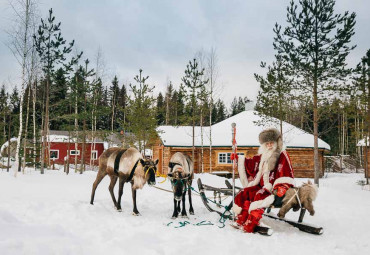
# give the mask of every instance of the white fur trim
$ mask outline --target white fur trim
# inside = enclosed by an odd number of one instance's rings
[[[272,187],[273,187],[271,183],[266,183],[268,184],[265,184],[263,188],[268,189],[266,190],[272,191]]]
[[[289,165],[291,172],[293,168],[292,167],[288,156],[286,151],[285,150],[282,152],[286,158],[287,161]]]
[[[235,214],[236,215],[240,214],[242,210],[243,209],[234,203],[233,207],[232,208],[232,209]]]
[[[245,156],[243,155],[239,155],[238,162],[238,171],[240,180],[243,187],[243,188],[247,186],[248,184],[248,180],[244,163],[245,163]]]
[[[249,213],[254,210],[256,209],[269,207],[274,201],[274,195],[271,195],[262,200],[255,201],[251,203],[249,209]]]
[[[273,185],[274,188],[276,185],[284,183],[293,185],[294,186],[295,186],[295,182],[293,178],[289,177],[281,177],[277,179],[276,179]]]

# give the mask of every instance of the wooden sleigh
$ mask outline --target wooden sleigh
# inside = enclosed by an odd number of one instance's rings
[[[225,179],[226,188],[218,188],[203,184],[201,180],[202,179],[198,179],[198,187],[199,191],[202,201],[205,206],[210,212],[214,212],[218,213],[222,217],[226,217],[231,220],[233,216],[232,213],[226,215],[225,211],[220,210],[222,200],[221,198],[225,196],[233,196],[233,188],[229,181]],[[278,216],[271,214],[271,208],[280,208],[281,205],[274,203],[273,205],[266,209],[266,213],[264,213],[264,216],[277,220],[285,222],[297,228],[301,231],[312,234],[319,235],[323,234],[324,231],[322,227],[319,227],[309,224],[302,223],[304,218],[306,210],[303,206],[300,210],[298,221],[295,221],[283,218],[279,218]],[[258,226],[255,231],[261,234],[266,235],[268,232],[269,228],[263,227]],[[208,199],[205,194],[206,191],[210,191],[213,192],[213,200]],[[228,205],[223,207],[230,212],[233,204],[232,200]],[[235,192],[237,192],[243,188],[235,187]]]

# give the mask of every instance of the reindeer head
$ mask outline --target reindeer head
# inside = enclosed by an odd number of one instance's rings
[[[183,176],[183,174],[179,172],[174,172],[176,173],[169,173],[168,175],[170,178],[172,186],[172,189],[174,193],[174,196],[175,200],[180,201],[182,197],[183,193],[187,190],[185,190],[187,185],[188,176]],[[172,176],[174,177],[171,177]]]
[[[158,158],[155,162],[151,159],[140,159],[140,164],[142,165],[145,175],[145,179],[150,187],[156,184],[156,177],[157,165],[159,161]]]

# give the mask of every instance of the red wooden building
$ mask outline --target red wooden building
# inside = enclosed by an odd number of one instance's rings
[[[64,164],[64,162],[69,154],[70,158],[70,163],[74,163],[76,156],[79,164],[82,156],[82,150],[83,144],[81,138],[76,140],[76,136],[69,136],[67,131],[60,131],[50,130],[50,134],[48,137],[48,145],[50,153],[50,158],[54,163],[59,164]],[[107,136],[104,141],[100,138],[96,137],[94,143],[91,138],[91,134],[88,134],[85,141],[85,153],[84,160],[86,164],[90,164],[90,162],[95,165],[99,164],[99,160],[100,155],[104,152],[104,150],[111,146],[122,146],[117,136],[112,136],[115,138],[110,140]]]

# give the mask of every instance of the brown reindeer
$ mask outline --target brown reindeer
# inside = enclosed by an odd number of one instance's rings
[[[143,159],[141,153],[135,148],[124,149],[115,147],[116,148],[110,148],[103,153],[99,158],[99,170],[95,181],[93,185],[90,204],[93,204],[96,189],[103,178],[108,174],[111,180],[109,187],[109,190],[114,204],[118,211],[122,211],[121,204],[121,199],[123,192],[124,183],[129,182],[131,183],[133,203],[133,215],[141,215],[137,209],[136,200],[136,189],[142,189],[147,181],[150,186],[155,185],[156,166],[158,163],[158,159],[154,162],[150,159]],[[118,202],[116,199],[113,190],[118,178],[119,180],[119,189]]]
[[[309,181],[307,183],[303,183],[302,187],[288,189],[282,202],[283,204],[279,211],[278,215],[280,218],[284,218],[287,212],[293,207],[293,211],[298,211],[301,207],[306,208],[309,212],[312,217],[315,213],[313,205],[313,201],[316,199],[318,190],[317,186]]]

